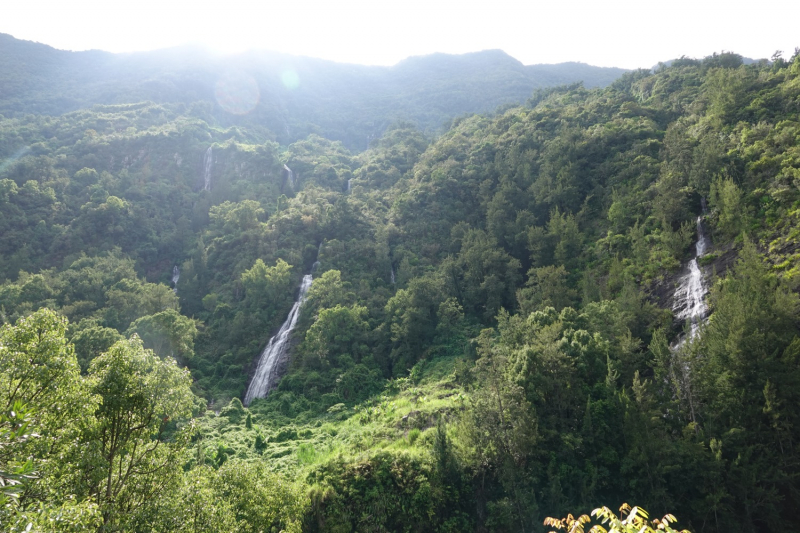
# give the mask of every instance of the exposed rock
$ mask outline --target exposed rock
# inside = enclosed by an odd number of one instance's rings
[[[715,279],[726,274],[727,270],[732,267],[739,252],[734,245],[730,243],[723,246],[713,246],[699,262],[699,266],[710,288],[713,284]],[[685,264],[681,269],[651,284],[648,291],[648,299],[660,308],[673,310],[675,306],[675,295],[676,289],[688,271],[689,265]],[[672,331],[675,335],[683,329],[683,320],[675,317],[672,326]]]

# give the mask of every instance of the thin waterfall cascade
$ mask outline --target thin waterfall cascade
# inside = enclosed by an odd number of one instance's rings
[[[348,193],[351,192],[351,183],[352,179],[348,179],[347,184],[347,189],[346,189]]]
[[[266,397],[270,391],[276,378],[276,369],[287,356],[290,345],[290,337],[299,317],[300,309],[311,286],[313,281],[312,275],[321,264],[317,259],[312,266],[311,273],[304,276],[300,286],[298,296],[286,319],[279,329],[278,333],[271,338],[260,355],[255,373],[249,385],[244,398],[244,405],[249,406],[253,399]],[[324,243],[320,242],[317,254],[318,259]]]
[[[390,280],[392,285],[396,284],[396,280],[394,268],[392,267],[391,266],[390,273]]]
[[[708,250],[710,243],[704,227],[704,218],[701,214],[697,219],[697,241],[695,247],[695,256],[688,264],[688,272],[681,277],[673,297],[673,311],[677,319],[690,323],[689,339],[693,338],[700,325],[706,318],[708,310],[705,300],[708,290],[703,273],[699,266],[698,261]],[[680,347],[685,339],[681,338],[674,347]]]
[[[271,338],[260,356],[256,371],[249,385],[243,402],[245,406],[249,406],[253,399],[266,397],[269,392],[276,366],[286,354],[289,348],[290,335],[294,328],[298,319],[301,306],[312,283],[312,274],[304,275],[300,288],[298,297],[284,322],[276,335]]]
[[[204,159],[204,186],[203,190],[210,191],[211,189],[211,175],[213,164],[213,153],[212,148],[213,147],[209,146],[205,154]]]
[[[285,163],[284,165],[284,169],[287,173],[287,180],[291,188],[294,189],[295,185],[294,176],[293,172]]]
[[[179,280],[180,276],[179,266],[175,265],[174,264],[172,277],[171,279],[173,286],[173,292],[177,294],[177,284]]]

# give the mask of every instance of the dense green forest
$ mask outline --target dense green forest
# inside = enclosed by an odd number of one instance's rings
[[[570,516],[629,502],[660,517],[672,512],[692,532],[791,531],[800,502],[799,398],[800,390],[800,54],[747,64],[735,53],[723,53],[624,74],[604,89],[571,84],[536,89],[524,104],[454,118],[437,137],[423,125],[376,112],[388,124],[366,149],[322,126],[288,142],[267,120],[235,117],[199,95],[95,105],[66,112],[4,95],[0,129],[0,410],[0,522],[9,531],[541,531],[571,527]],[[291,338],[291,354],[275,391],[245,407],[241,402],[261,351],[288,315],[303,277],[314,275]],[[699,225],[710,235],[710,249],[696,260],[704,276],[709,317],[692,328],[674,309],[675,293],[694,254]],[[636,507],[628,526],[641,530],[645,514]],[[21,88],[36,81],[17,69]]]

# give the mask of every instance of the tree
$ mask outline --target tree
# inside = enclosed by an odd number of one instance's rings
[[[480,387],[473,392],[470,407],[466,415],[463,428],[469,443],[469,452],[481,470],[495,472],[505,492],[513,503],[515,520],[523,532],[529,528],[531,513],[535,507],[534,497],[526,484],[529,479],[529,456],[538,438],[537,421],[533,408],[526,399],[523,388],[515,382],[504,347],[498,346],[493,338],[493,330],[483,330],[478,340],[478,352],[481,356],[476,363],[474,370]]]
[[[347,307],[337,305],[330,309],[322,309],[314,323],[308,331],[306,339],[310,351],[322,359],[326,359],[335,366],[340,355],[348,354],[355,362],[360,362],[361,358],[367,351],[367,347],[363,343],[369,326],[365,320],[367,309],[361,306]]]
[[[37,436],[31,426],[32,418],[32,411],[20,401],[15,401],[8,413],[0,412],[0,518],[8,519],[7,515],[16,510],[20,492],[24,487],[23,483],[35,477],[33,461],[16,459],[13,448],[31,438]]]
[[[276,308],[280,308],[281,304],[289,299],[292,288],[291,266],[280,258],[273,267],[268,267],[259,257],[251,269],[244,271],[241,276],[241,280],[246,296],[246,303],[250,309],[257,310],[268,308],[274,313]]]
[[[115,343],[123,338],[116,329],[100,326],[95,319],[84,319],[79,323],[71,340],[73,344],[77,358],[82,370],[88,369],[89,364],[94,358],[107,351]]]
[[[29,455],[40,458],[37,468],[49,469],[52,458],[54,470],[63,459],[58,457],[72,447],[80,421],[90,414],[98,400],[92,396],[80,378],[80,371],[72,347],[66,340],[66,320],[46,308],[19,320],[15,326],[2,326],[0,334],[0,409],[9,414],[18,403],[36,412],[35,419],[37,430],[43,437],[19,443],[14,447],[21,456]]]
[[[412,280],[407,288],[398,290],[394,296],[388,300],[385,310],[392,347],[388,372],[391,375],[401,375],[415,364],[423,354],[424,346],[435,334],[438,308],[443,299],[441,279],[430,277],[423,277]]]
[[[231,503],[218,489],[218,473],[209,466],[198,466],[183,474],[179,484],[159,501],[153,512],[143,517],[138,522],[136,530],[170,531],[176,533],[233,533],[239,531]]]
[[[242,232],[257,228],[259,224],[259,218],[264,215],[264,210],[260,207],[259,203],[253,200],[245,200],[238,203],[226,201],[219,205],[211,207],[209,214],[213,228],[230,238],[236,238],[240,236]]]
[[[556,264],[563,265],[567,270],[572,271],[578,262],[582,248],[581,237],[577,221],[574,215],[566,213],[561,213],[557,207],[553,211],[547,225],[547,230],[552,239],[555,244],[554,253],[554,259]]]
[[[0,527],[7,531],[81,531],[93,525],[98,515],[95,505],[90,501],[75,497],[77,474],[75,466],[82,447],[79,440],[81,424],[89,418],[97,403],[81,379],[77,362],[71,346],[66,341],[66,320],[46,308],[26,317],[20,318],[14,326],[6,325],[0,328],[0,479],[4,488],[0,494]]]
[[[469,230],[463,238],[461,249],[457,259],[457,264],[464,282],[456,282],[456,292],[463,295],[463,308],[486,320],[492,320],[501,308],[513,309],[515,290],[520,278],[519,271],[521,266],[520,261],[512,257],[496,244],[493,238],[481,230]]]
[[[134,277],[121,280],[107,290],[104,314],[107,324],[122,331],[130,326],[131,322],[142,316],[155,314],[166,309],[178,309],[178,297],[167,285],[142,282]]]
[[[287,533],[300,533],[302,514],[305,500],[298,487],[280,475],[269,471],[264,462],[248,463],[238,460],[232,460],[225,463],[218,472],[214,485],[218,495],[226,499],[232,508],[237,522],[237,531],[245,533],[259,533],[263,531],[283,531]]]
[[[723,462],[727,487],[739,510],[735,519],[745,528],[756,529],[760,523],[772,522],[774,530],[790,529],[790,515],[776,510],[798,508],[800,499],[794,490],[794,480],[799,474],[793,443],[800,439],[800,420],[796,408],[800,386],[800,373],[797,362],[800,357],[800,333],[796,320],[800,302],[786,282],[775,275],[759,254],[754,244],[746,238],[740,256],[732,272],[713,287],[710,296],[712,314],[700,337],[691,348],[695,354],[691,372],[693,391],[698,399],[696,408],[702,431],[718,446],[718,460]]]
[[[731,239],[737,236],[747,228],[747,210],[743,202],[741,189],[730,179],[724,179],[720,177],[711,184],[709,203],[716,215],[716,227],[723,238]]]
[[[347,285],[341,281],[341,272],[338,270],[328,270],[318,277],[314,279],[312,285],[309,290],[303,308],[305,314],[325,308],[332,308],[338,305],[347,305],[354,299],[355,295],[351,292],[347,292]]]
[[[155,500],[168,485],[176,481],[180,466],[178,460],[191,434],[192,425],[174,431],[173,422],[189,415],[193,404],[193,396],[190,389],[191,380],[187,371],[178,368],[174,360],[170,358],[161,359],[143,347],[142,341],[135,337],[115,343],[109,351],[91,362],[88,381],[92,392],[102,398],[93,420],[85,427],[84,439],[85,443],[83,469],[84,482],[90,495],[96,499],[102,512],[104,527],[110,530],[124,529],[127,521]]]
[[[153,350],[156,354],[162,357],[170,356],[185,362],[194,356],[194,341],[198,333],[194,320],[184,316],[174,309],[168,309],[153,315],[142,317],[133,322],[128,330],[127,335],[138,334],[146,347]]]
[[[3,411],[8,411],[18,401],[31,406],[36,406],[41,422],[61,427],[65,422],[64,417],[72,415],[77,407],[86,401],[85,389],[81,387],[79,368],[71,345],[67,343],[66,336],[67,321],[50,310],[42,309],[27,317],[20,318],[15,326],[4,325],[0,330],[0,398]]]
[[[524,288],[516,291],[521,313],[526,314],[548,307],[553,307],[558,311],[572,304],[577,295],[575,290],[568,287],[567,282],[567,272],[563,265],[555,266],[550,265],[545,267],[533,268],[528,271],[528,280]]]

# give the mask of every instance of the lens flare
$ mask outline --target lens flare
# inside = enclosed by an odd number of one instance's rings
[[[294,89],[299,86],[300,81],[297,73],[293,70],[285,70],[281,75],[281,80],[285,87],[289,89]]]
[[[217,81],[215,88],[215,97],[218,104],[226,111],[232,114],[239,115],[244,115],[249,113],[258,105],[260,98],[260,92],[257,81],[250,75],[244,72],[238,71],[234,71],[226,74]]]
[[[0,161],[0,174],[6,171],[12,164],[30,151],[30,148],[26,146],[26,147],[21,148],[4,161]]]

